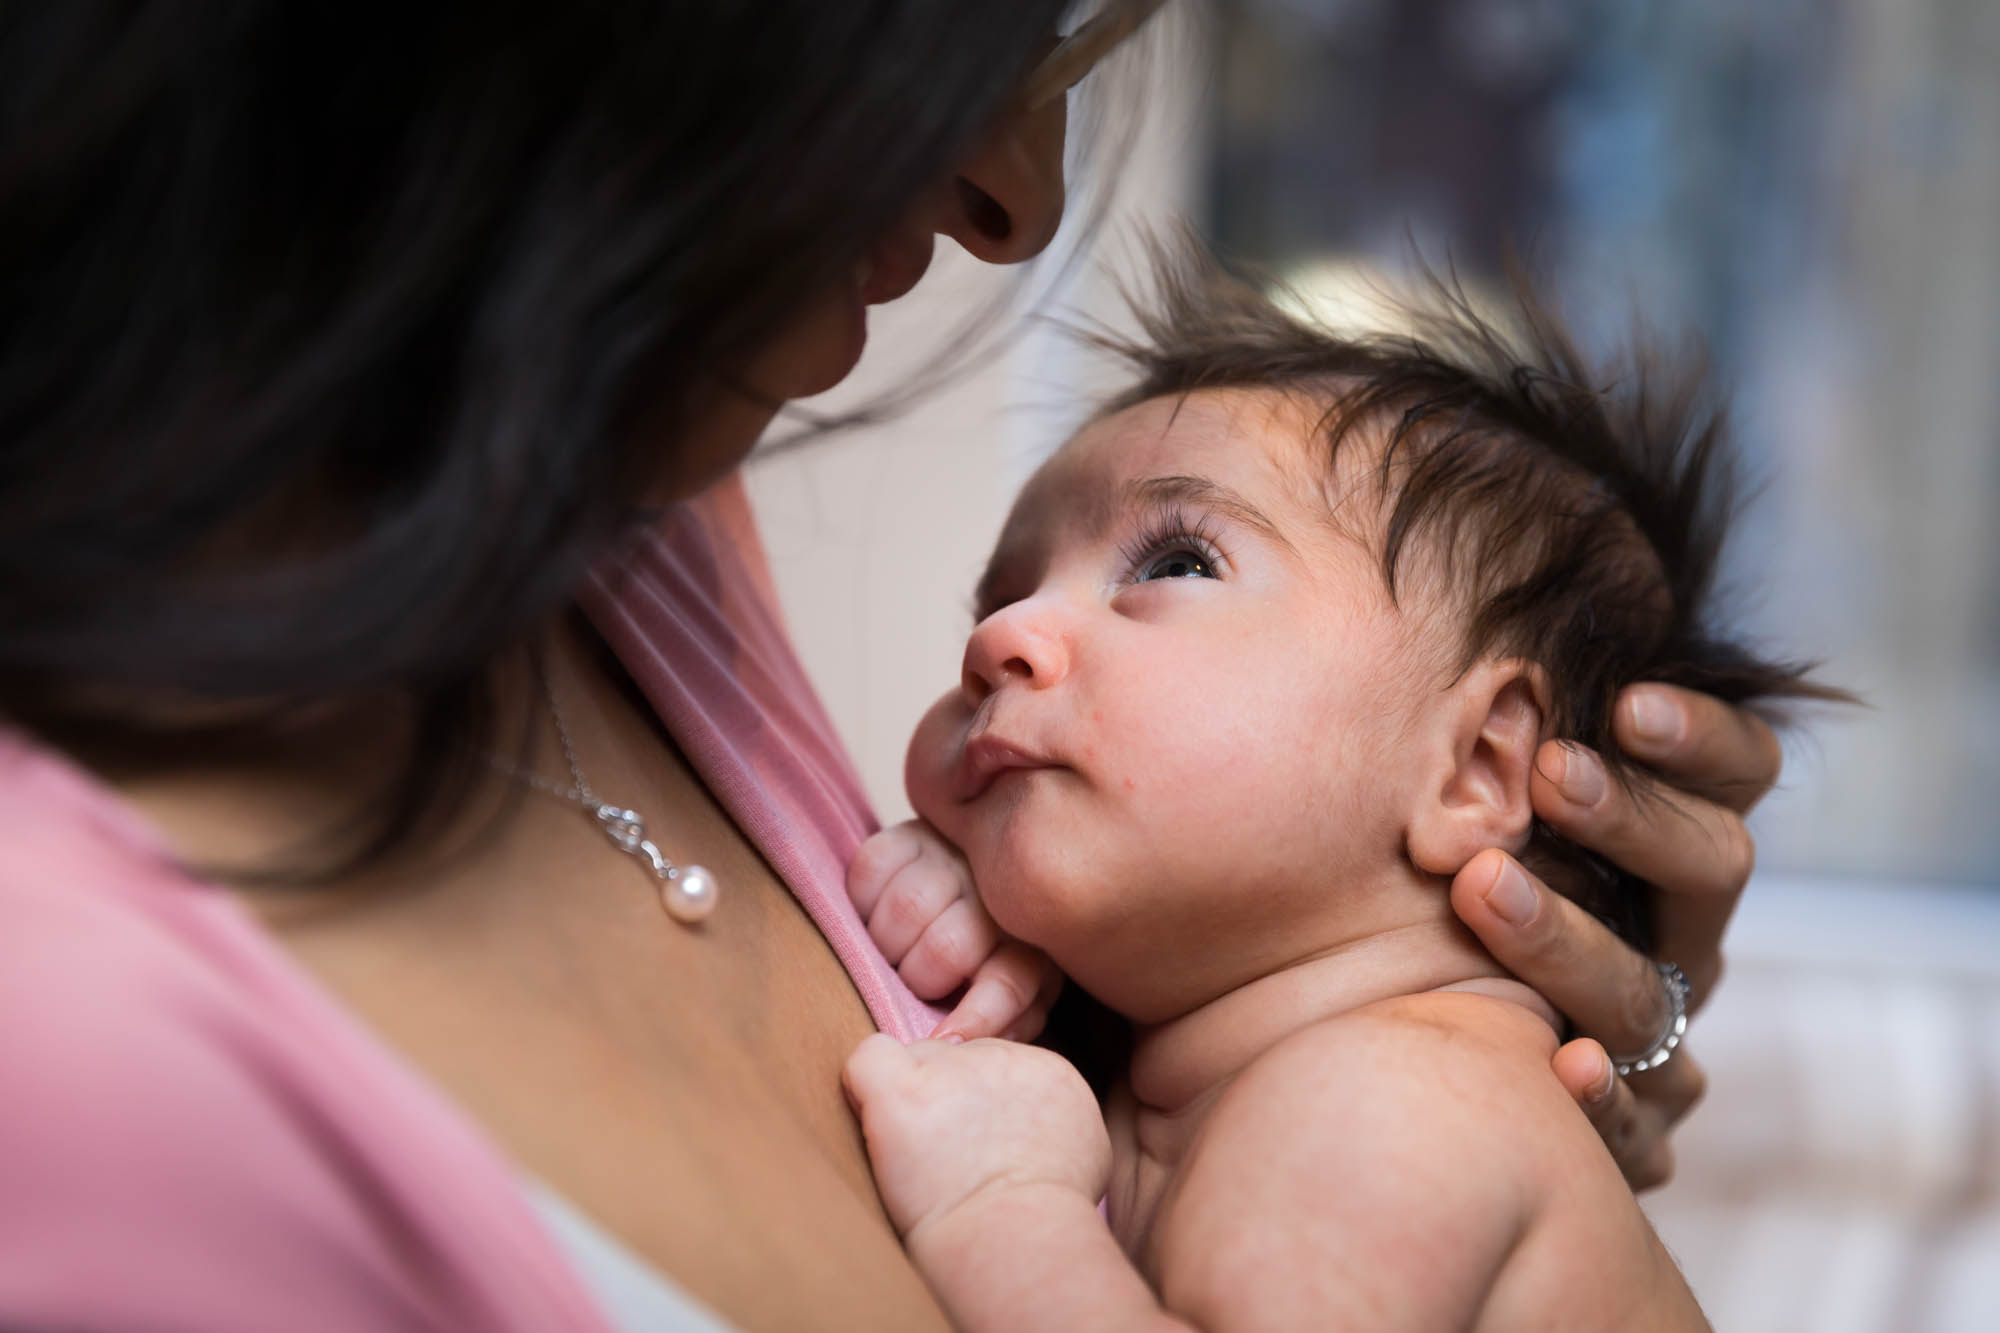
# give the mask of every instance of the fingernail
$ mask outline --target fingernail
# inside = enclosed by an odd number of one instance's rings
[[[961,1032],[953,1031],[941,1031],[934,1034],[932,1039],[948,1044],[964,1044],[967,1039]]]
[[[1576,746],[1564,745],[1565,761],[1560,787],[1565,798],[1573,804],[1587,807],[1596,805],[1605,794],[1606,776],[1602,763],[1593,753]]]
[[[1685,719],[1682,709],[1666,696],[1655,690],[1635,690],[1631,696],[1630,709],[1631,723],[1635,735],[1643,741],[1663,747],[1669,747],[1678,743],[1682,737]]]
[[[1590,1087],[1589,1096],[1592,1101],[1600,1101],[1609,1096],[1614,1088],[1614,1068],[1607,1058],[1601,1065],[1601,1071]]]
[[[1484,895],[1484,901],[1495,914],[1508,923],[1518,926],[1526,925],[1533,917],[1538,905],[1537,895],[1521,869],[1512,860],[1504,861],[1500,870]]]

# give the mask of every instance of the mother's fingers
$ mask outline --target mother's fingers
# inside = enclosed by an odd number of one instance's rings
[[[1582,1039],[1565,1044],[1556,1054],[1551,1067],[1601,1136],[1629,1183],[1636,1191],[1663,1184],[1672,1173],[1670,1130],[1702,1096],[1707,1078],[1698,1065],[1680,1053],[1666,1065],[1637,1077],[1641,1091],[1613,1074],[1610,1060],[1598,1042]]]
[[[1655,966],[1580,907],[1552,891],[1502,851],[1480,852],[1454,879],[1450,895],[1454,911],[1507,970],[1542,994],[1583,1033],[1597,1038],[1613,1051],[1636,1052],[1650,1048],[1671,1018],[1668,997]]]
[[[1619,867],[1668,893],[1702,895],[1739,893],[1754,867],[1754,843],[1740,813],[1640,776],[1630,788],[1609,780],[1601,761],[1590,750],[1572,743],[1551,741],[1540,747],[1529,783],[1535,813],[1565,837],[1609,859]]]
[[[1590,1121],[1634,1191],[1662,1184],[1671,1172],[1670,1145],[1663,1134],[1646,1132],[1653,1118],[1644,1114],[1629,1085],[1614,1074],[1611,1062],[1598,1042],[1581,1038],[1558,1049],[1551,1066]]]
[[[1665,774],[1669,780],[1703,792],[1740,814],[1753,806],[1773,785],[1781,768],[1782,750],[1773,729],[1756,715],[1707,695],[1667,685],[1650,683],[1629,687],[1621,696],[1613,713],[1615,739],[1626,752]]]
[[[1693,985],[1697,1003],[1711,993],[1720,976],[1720,940],[1754,866],[1755,845],[1740,813],[1642,777],[1630,788],[1610,781],[1600,760],[1588,749],[1564,742],[1547,742],[1538,753],[1529,791],[1537,815],[1562,836],[1599,854],[1668,895],[1658,914],[1660,955],[1679,964]]]

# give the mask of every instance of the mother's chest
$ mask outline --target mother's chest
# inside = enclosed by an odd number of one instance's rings
[[[455,913],[412,905],[284,932],[296,955],[485,1131],[515,1168],[541,1181],[712,1309],[744,1328],[943,1328],[942,1316],[904,1255],[873,1190],[863,1145],[839,1088],[840,1063],[873,1025],[831,951],[764,867],[747,858],[727,866],[731,893],[703,933],[682,931],[614,875],[629,866],[588,862],[577,883],[548,882],[516,892],[510,880],[529,871],[556,880],[561,868],[520,862],[482,867],[490,876],[477,895],[440,883],[438,897],[459,899]]]

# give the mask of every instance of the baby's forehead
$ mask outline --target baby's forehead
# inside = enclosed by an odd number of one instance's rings
[[[1379,533],[1379,500],[1368,461],[1380,452],[1369,445],[1380,431],[1357,429],[1336,449],[1328,430],[1328,416],[1340,401],[1331,387],[1233,386],[1152,398],[1105,413],[1084,426],[1049,457],[1018,495],[994,555],[1056,539],[1064,532],[1100,533],[1134,510],[1171,508],[1170,501],[1192,499],[1188,489],[1147,484],[1171,477],[1204,481],[1248,500],[1290,544],[1303,548],[1334,538],[1344,545],[1371,543]]]
[[[1224,388],[1149,399],[1093,419],[1054,452],[1025,487],[1017,511],[1056,504],[1114,504],[1124,483],[1151,477],[1190,476],[1208,479],[1231,489],[1290,499],[1304,508],[1312,508],[1323,493],[1330,459],[1319,443],[1318,421],[1325,409],[1298,395],[1264,388]]]
[[[1372,561],[1364,535],[1375,525],[1350,523],[1341,512],[1347,506],[1322,429],[1323,407],[1298,395],[1259,389],[1228,388],[1150,399],[1106,414],[1086,425],[1042,465],[1017,497],[973,596],[979,613],[1006,600],[1002,592],[1034,578],[1057,553],[1118,537],[1125,546],[1136,542],[1138,529],[1196,527],[1221,518],[1256,530],[1325,576],[1361,576]]]

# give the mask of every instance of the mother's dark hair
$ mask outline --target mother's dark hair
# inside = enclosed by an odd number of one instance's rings
[[[68,1],[0,10],[0,713],[50,734],[164,725],[130,700],[256,701],[259,709],[387,687],[411,691],[434,769],[485,717],[478,677],[493,653],[549,614],[615,528],[624,503],[660,473],[696,385],[728,373],[956,162],[1012,97],[1054,31],[1063,0],[764,0],[427,3],[378,11],[277,0]],[[640,406],[663,430],[628,429]]]

